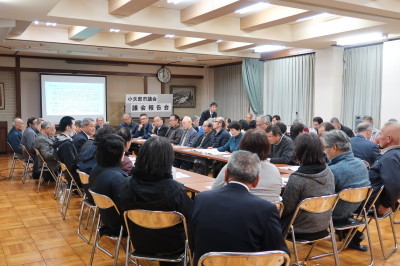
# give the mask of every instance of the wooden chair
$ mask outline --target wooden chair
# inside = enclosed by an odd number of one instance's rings
[[[128,231],[128,235],[126,251],[126,260],[125,265],[129,264],[130,259],[133,259],[134,263],[139,266],[137,259],[146,260],[151,260],[171,262],[178,262],[183,261],[183,265],[185,266],[192,261],[188,240],[188,231],[185,217],[181,213],[173,211],[161,211],[139,210],[130,210],[124,212],[124,218],[126,227]],[[145,255],[135,252],[135,247],[133,246],[132,239],[134,236],[130,230],[130,223],[133,223],[143,228],[150,229],[160,229],[169,228],[181,223],[183,224],[185,234],[184,251],[182,254],[165,256],[159,255]],[[130,244],[132,247],[132,253],[130,250]]]
[[[65,220],[66,214],[70,203],[71,195],[74,190],[78,192],[79,196],[83,198],[84,197],[83,193],[79,187],[78,187],[77,183],[72,175],[69,170],[64,163],[59,162],[61,168],[61,172],[65,175],[66,173],[71,179],[69,187],[65,188],[63,192],[64,196],[62,201],[61,210],[61,215],[64,220]],[[59,185],[61,189],[61,183],[57,184]]]
[[[15,169],[17,160],[18,161],[21,162],[23,166],[23,168],[17,168],[20,169],[25,169],[25,162],[23,158],[22,154],[15,152],[12,146],[8,141],[7,143],[10,149],[13,153],[12,165],[10,169],[9,175],[9,179],[13,179]]]
[[[98,209],[94,203],[90,200],[86,194],[85,192],[84,194],[84,198],[82,201],[80,213],[78,221],[78,234],[86,243],[90,243],[90,241],[92,237],[94,229],[95,221],[97,214]],[[78,173],[82,184],[84,185],[88,185],[89,183],[89,175],[85,173],[78,170],[77,171]],[[85,229],[87,229],[89,221],[91,215],[93,216],[92,219],[89,237],[87,239],[81,232],[81,226],[84,226]],[[87,215],[86,222],[84,225],[82,221],[84,212],[87,206],[88,211]]]
[[[205,254],[201,257],[199,261],[198,266],[209,266],[213,265],[224,266],[251,266],[255,265],[272,266],[276,266],[281,265],[288,266],[290,261],[289,255],[282,251],[275,251],[253,252],[210,252]]]
[[[375,205],[375,204],[382,192],[384,188],[384,186],[382,186],[379,190],[376,196],[372,202],[370,207],[367,213],[368,213],[367,217],[371,220],[368,221],[374,220],[376,224],[379,240],[383,257],[385,258],[385,260],[389,258],[393,253],[395,253],[398,248],[395,229],[394,224],[394,220],[391,207],[385,214],[381,215],[378,215]],[[388,217],[390,218],[390,222],[394,244],[394,246],[391,251],[387,253],[385,252],[383,240],[383,235],[380,226],[379,221],[386,218]]]
[[[295,255],[296,263],[300,263],[298,255],[296,243],[303,244],[313,243],[313,244],[305,259],[306,262],[310,256],[312,251],[316,245],[317,241],[326,239],[330,238],[332,243],[332,247],[335,261],[335,265],[340,265],[338,256],[335,232],[333,225],[332,218],[331,218],[328,226],[326,227],[330,229],[325,236],[317,239],[311,240],[296,239],[295,234],[295,226],[293,225],[297,217],[300,212],[307,212],[316,214],[320,214],[328,212],[332,212],[338,200],[338,195],[334,194],[325,196],[308,198],[299,203],[297,207],[289,224],[289,229],[284,238],[286,238],[289,233],[291,233],[291,239],[286,239],[288,240],[293,242],[293,246]]]
[[[114,266],[116,266],[118,258],[120,246],[123,234],[123,226],[121,225],[119,234],[118,238],[115,236],[104,235],[100,236],[100,231],[102,223],[101,213],[99,217],[95,235],[93,246],[90,259],[89,265],[92,265],[95,252],[96,248],[100,250],[107,255],[112,258],[114,258]],[[94,192],[89,189],[97,208],[102,209],[115,208],[116,212],[120,215],[120,213],[113,200],[106,196]],[[104,248],[100,246],[99,242],[100,238],[104,236],[117,241],[116,242],[115,250],[113,254]]]
[[[47,163],[41,154],[37,149],[34,149],[36,154],[38,158],[42,163],[41,172],[40,170],[40,175],[39,179],[37,192],[41,191],[40,190],[40,187],[44,179],[43,174],[45,172],[49,172],[52,177],[56,182],[57,180],[57,175],[48,167]]]
[[[282,202],[278,201],[274,201],[273,203],[274,203],[278,210],[280,216],[282,216],[283,210],[284,210],[284,206]]]
[[[358,203],[362,204],[360,213],[359,213],[353,218],[349,218],[347,221],[333,222],[335,231],[349,230],[338,252],[340,252],[347,248],[359,227],[363,227],[366,229],[367,233],[369,248],[371,260],[369,265],[373,265],[374,261],[374,258],[371,240],[368,220],[367,219],[367,215],[366,206],[371,195],[373,190],[371,186],[366,187],[343,189],[339,194],[339,200],[345,201],[345,202],[357,204]],[[310,258],[310,259],[319,258],[327,255],[331,255],[334,253],[327,253]]]
[[[33,158],[27,149],[23,144],[20,144],[22,149],[23,154],[26,154],[27,158],[23,160],[25,161],[24,166],[24,172],[22,178],[22,183],[24,184],[29,173],[30,172],[32,172],[32,167],[34,162]]]

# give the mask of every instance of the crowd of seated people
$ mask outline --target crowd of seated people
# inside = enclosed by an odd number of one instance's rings
[[[63,117],[59,123],[60,134],[56,135],[54,124],[37,118],[30,118],[26,130],[22,134],[23,122],[20,118],[14,119],[12,128],[7,138],[14,151],[21,154],[20,144],[24,143],[30,153],[34,147],[41,153],[51,169],[58,171],[57,160],[65,164],[71,173],[78,186],[82,186],[76,169],[89,173],[89,184],[83,188],[89,195],[89,190],[110,197],[120,211],[120,215],[112,209],[100,211],[104,225],[101,234],[118,235],[120,226],[124,224],[122,217],[124,211],[138,209],[180,212],[185,216],[190,228],[190,245],[196,262],[205,253],[211,251],[234,251],[253,252],[279,249],[289,253],[283,237],[288,230],[288,225],[298,204],[304,199],[338,193],[344,189],[371,186],[374,190],[373,197],[383,184],[384,191],[376,202],[378,213],[383,214],[390,208],[396,208],[400,193],[400,123],[388,121],[378,133],[367,116],[357,127],[355,136],[351,129],[341,124],[337,118],[332,118],[330,122],[325,122],[319,117],[314,118],[313,128],[308,133],[302,121],[294,121],[288,137],[286,126],[279,115],[254,117],[249,114],[241,122],[231,121],[227,127],[227,120],[216,115],[217,104],[213,103],[202,113],[201,118],[171,114],[168,128],[163,117],[155,116],[151,124],[149,117],[145,114],[140,115],[140,124],[134,122],[129,114],[124,114],[118,129],[105,125],[102,117],[97,119],[85,118],[80,123],[81,133],[76,133],[76,120],[70,116]],[[202,149],[216,149],[221,152],[232,153],[227,164],[217,162],[214,174],[216,179],[210,191],[199,193],[193,202],[188,196],[182,184],[173,179],[173,166],[208,175],[201,159],[190,163],[175,159],[172,144]],[[132,225],[134,247],[143,253],[166,254],[176,254],[184,250],[184,231],[181,225],[162,230],[157,233]],[[297,237],[311,240],[325,235],[331,216],[335,222],[349,219],[359,206],[339,201],[333,211],[318,216],[307,213],[300,214],[294,222]],[[283,192],[281,191],[282,181],[278,168],[273,164],[289,164],[298,165],[297,170],[292,173]],[[133,137],[144,140],[135,160],[131,160],[129,151]],[[363,251],[368,249],[360,244],[363,237],[360,231],[348,247]],[[284,206],[282,218],[271,202],[281,200]],[[66,175],[67,183],[72,179]],[[164,239],[172,240],[168,245]]]

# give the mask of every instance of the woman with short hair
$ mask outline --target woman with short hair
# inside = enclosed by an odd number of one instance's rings
[[[130,152],[129,154],[129,149],[131,146],[132,136],[130,130],[126,127],[125,127],[118,129],[116,132],[116,134],[122,137],[124,141],[124,150],[125,148],[123,159],[120,166],[122,170],[128,174],[130,174],[129,173],[133,166],[133,164],[131,160],[129,158]]]

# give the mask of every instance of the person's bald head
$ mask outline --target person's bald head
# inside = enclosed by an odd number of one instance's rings
[[[192,121],[190,117],[189,116],[185,116],[182,121],[182,128],[185,130],[187,130],[191,128],[192,126]]]
[[[396,122],[389,122],[385,124],[381,130],[381,133],[379,138],[378,139],[378,143],[381,149],[382,148],[386,148],[397,145],[400,145],[400,123]]]

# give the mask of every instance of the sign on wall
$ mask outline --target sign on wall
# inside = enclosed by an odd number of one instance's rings
[[[173,112],[173,94],[126,94],[126,98],[125,102],[126,106],[126,112],[131,114],[132,117],[138,117],[145,112],[149,117],[159,116],[164,117],[169,117]]]

